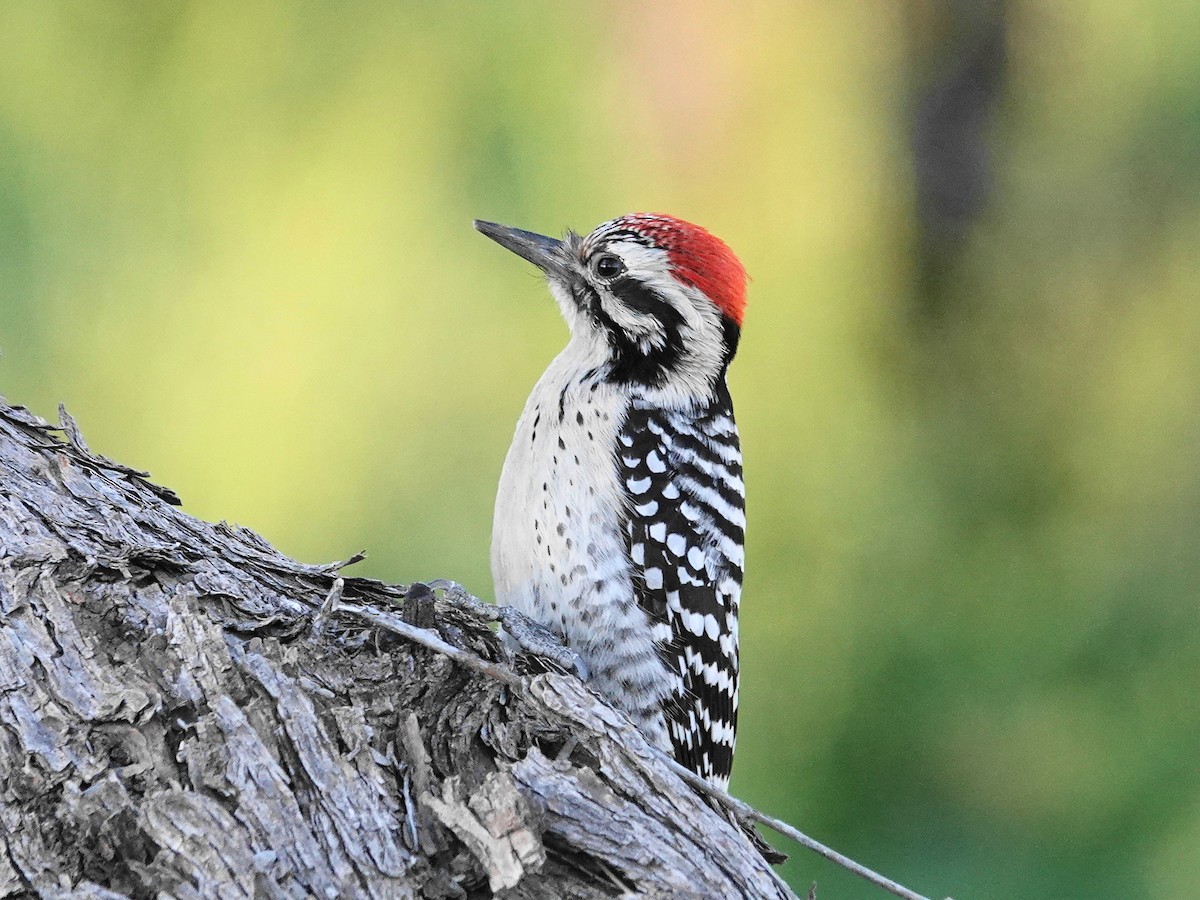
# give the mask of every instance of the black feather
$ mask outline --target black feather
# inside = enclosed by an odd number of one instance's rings
[[[618,465],[627,496],[626,532],[632,561],[640,576],[635,580],[637,601],[653,623],[668,623],[672,637],[659,645],[667,670],[680,677],[678,690],[664,708],[675,755],[680,762],[708,779],[727,779],[732,765],[733,746],[715,740],[703,723],[703,712],[736,730],[737,655],[735,642],[732,658],[723,651],[719,640],[689,628],[684,616],[714,617],[720,632],[726,632],[730,614],[736,619],[743,568],[722,549],[729,541],[740,547],[744,530],[741,521],[730,522],[722,509],[744,518],[744,496],[737,435],[729,392],[722,381],[710,407],[694,413],[665,410],[635,400],[622,426]],[[708,684],[690,665],[681,673],[680,662],[689,654],[729,676],[730,689]],[[676,592],[684,615],[673,609],[669,598]],[[661,571],[661,584],[646,575],[653,570]],[[684,514],[685,500],[693,517]]]

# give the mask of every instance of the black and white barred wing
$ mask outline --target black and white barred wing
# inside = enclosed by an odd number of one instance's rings
[[[621,466],[630,502],[628,526],[629,550],[636,571],[642,573],[637,598],[653,624],[656,640],[672,674],[677,677],[676,692],[666,705],[667,728],[677,760],[714,783],[725,786],[731,770],[737,719],[738,673],[738,610],[744,563],[744,491],[739,440],[727,390],[723,390],[712,407],[697,414],[634,405],[621,435]]]

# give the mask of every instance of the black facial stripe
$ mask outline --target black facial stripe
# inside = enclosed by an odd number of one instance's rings
[[[589,317],[597,327],[603,327],[599,297],[591,285],[581,280],[572,285],[572,293],[575,305]]]
[[[678,331],[678,324],[682,322],[682,318],[670,303],[655,291],[642,282],[634,278],[624,277],[612,283],[609,288],[619,301],[632,310],[654,316],[662,323],[665,329],[670,330],[670,322],[674,321]]]
[[[729,365],[736,353],[740,338],[740,327],[729,316],[722,314],[721,317],[725,355],[721,373],[722,380]]]
[[[613,363],[609,376],[610,381],[622,384],[641,384],[653,387],[661,385],[678,362],[683,350],[682,327],[684,318],[671,304],[642,282],[632,278],[623,278],[610,287],[617,300],[632,310],[653,316],[661,326],[664,338],[662,346],[645,350],[626,332],[618,326],[601,310],[602,323],[607,330],[613,351]]]
[[[603,239],[605,244],[616,241],[626,241],[647,247],[652,247],[656,246],[650,238],[643,234],[633,230],[620,228],[616,228],[609,231],[604,232]]]
[[[682,334],[684,319],[681,313],[657,292],[636,278],[626,276],[616,280],[609,287],[617,301],[633,311],[653,316],[661,326],[664,337],[663,346],[644,352],[635,339],[616,324],[603,308],[596,290],[591,284],[581,280],[572,286],[575,304],[604,332],[612,351],[612,362],[607,380],[619,384],[640,384],[655,388],[662,385],[683,354],[684,344]],[[721,316],[726,354],[720,378],[736,352],[741,330],[729,317]]]
[[[682,340],[680,330],[683,321],[681,315],[651,290],[632,279],[624,279],[620,288],[613,286],[614,293],[619,301],[627,304],[633,309],[654,315],[663,327],[665,341],[662,347],[643,352],[634,338],[616,324],[603,308],[595,288],[583,281],[573,285],[573,294],[576,304],[604,333],[611,349],[612,360],[606,380],[621,384],[642,384],[650,386],[660,386],[682,353]]]

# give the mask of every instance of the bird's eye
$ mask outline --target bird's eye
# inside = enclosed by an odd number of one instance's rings
[[[620,258],[611,254],[605,254],[598,257],[592,265],[597,276],[604,279],[611,279],[617,277],[625,270],[625,266]]]

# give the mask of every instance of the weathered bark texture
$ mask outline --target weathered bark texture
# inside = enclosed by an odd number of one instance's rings
[[[332,606],[316,618],[341,566],[311,566],[287,559],[247,529],[199,521],[172,507],[173,495],[135,472],[90,453],[68,419],[61,430],[0,401],[0,897],[436,897],[593,898],[619,896],[792,897],[741,832],[669,771],[626,722],[571,677],[545,674],[498,681]],[[445,600],[404,601],[405,589],[346,576],[342,599],[397,612],[483,658],[507,664],[494,633],[468,611]]]

